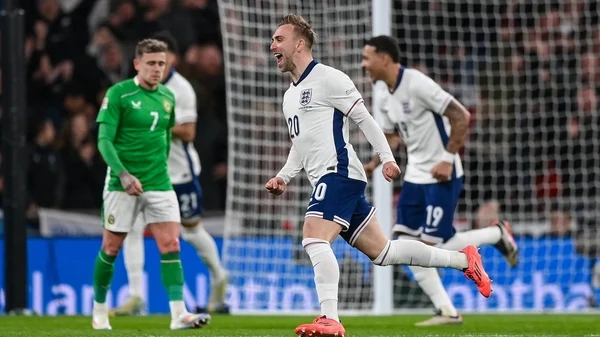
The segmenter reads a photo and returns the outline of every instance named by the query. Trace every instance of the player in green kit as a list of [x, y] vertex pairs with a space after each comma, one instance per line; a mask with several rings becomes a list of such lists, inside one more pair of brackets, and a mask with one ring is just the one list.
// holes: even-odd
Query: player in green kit
[[137, 74], [134, 78], [115, 84], [107, 91], [97, 119], [99, 125], [98, 148], [108, 166], [107, 179], [104, 190], [102, 216], [104, 228], [102, 246], [95, 263], [94, 274], [94, 291], [93, 328], [99, 330], [110, 330], [106, 297], [113, 275], [113, 265], [125, 239], [137, 216], [141, 213], [156, 241], [161, 257], [161, 279], [168, 293], [171, 316], [170, 328], [174, 330], [201, 327], [209, 323], [211, 317], [206, 314], [193, 314], [188, 312], [183, 301], [183, 271], [180, 259], [180, 247], [179, 243], [180, 219], [179, 205], [168, 174], [167, 167], [171, 130], [174, 124], [174, 94], [160, 83], [166, 66], [166, 43], [152, 39], [145, 39], [138, 43], [134, 63]]

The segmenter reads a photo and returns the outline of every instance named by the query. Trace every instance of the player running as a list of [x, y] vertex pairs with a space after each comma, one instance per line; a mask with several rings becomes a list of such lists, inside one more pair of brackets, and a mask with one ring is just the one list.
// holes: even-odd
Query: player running
[[[172, 136], [168, 161], [169, 176], [178, 200], [182, 225], [181, 236], [194, 247], [209, 269], [211, 278], [211, 294], [207, 311], [221, 313], [228, 313], [229, 309], [225, 302], [226, 291], [228, 280], [227, 272], [221, 264], [216, 243], [200, 222], [203, 212], [202, 204], [203, 196], [201, 187], [199, 183], [199, 176], [201, 168], [198, 154], [194, 147], [193, 142], [195, 136], [197, 115], [196, 102], [196, 94], [191, 84], [175, 70], [176, 63], [178, 59], [178, 48], [174, 39], [167, 33], [157, 33], [152, 37], [167, 44], [167, 63], [163, 81], [163, 85], [171, 90], [175, 96], [175, 125], [172, 129]], [[144, 243], [143, 238], [143, 233], [146, 223], [140, 214], [124, 242], [124, 260], [129, 282], [130, 297], [122, 306], [112, 311], [111, 315], [130, 315], [140, 313], [145, 307], [143, 292]]]
[[[399, 62], [400, 54], [397, 41], [390, 36], [378, 36], [367, 41], [364, 47], [362, 66], [369, 74], [373, 82], [383, 80], [387, 85], [387, 96], [382, 107], [384, 120], [381, 126], [390, 143], [396, 143], [399, 136], [407, 149], [408, 161], [401, 194], [398, 202], [397, 219], [393, 233], [401, 238], [418, 239], [428, 244], [451, 250], [470, 245], [494, 244], [512, 267], [518, 264], [518, 249], [512, 235], [509, 222], [503, 221], [487, 228], [457, 233], [453, 226], [454, 213], [463, 185], [463, 170], [458, 152], [463, 145], [466, 137], [470, 114], [458, 101], [431, 79], [417, 70], [403, 67]], [[436, 316], [416, 325], [425, 326], [462, 323], [462, 318], [458, 313], [443, 286], [437, 269], [409, 266], [416, 280], [432, 301], [436, 309]], [[381, 163], [377, 155], [364, 166], [368, 175]]]
[[209, 323], [210, 315], [188, 313], [183, 300], [183, 271], [180, 259], [179, 230], [180, 217], [177, 199], [169, 178], [167, 167], [171, 130], [175, 122], [175, 98], [172, 92], [160, 83], [166, 66], [166, 44], [153, 39], [144, 39], [136, 47], [134, 64], [137, 74], [134, 78], [120, 82], [109, 88], [103, 101], [97, 120], [99, 125], [98, 148], [108, 167], [102, 207], [103, 234], [102, 247], [96, 259], [94, 271], [94, 283], [93, 328], [97, 330], [111, 330], [106, 303], [106, 296], [110, 286], [114, 270], [114, 263], [127, 234], [131, 229], [138, 214], [142, 214], [157, 244], [161, 257], [161, 278], [168, 294], [171, 316], [170, 328], [174, 330], [201, 327]]
[[270, 48], [277, 60], [277, 66], [282, 73], [290, 72], [293, 81], [284, 96], [283, 110], [289, 129], [292, 146], [286, 163], [279, 173], [265, 184], [265, 188], [272, 194], [279, 195], [284, 192], [289, 181], [304, 168], [313, 187], [313, 192], [306, 211], [302, 244], [313, 264], [316, 288], [322, 314], [311, 323], [298, 326], [295, 331], [298, 336], [344, 336], [346, 332], [339, 320], [337, 306], [338, 298], [339, 266], [330, 244], [338, 235], [369, 257], [375, 265], [383, 266], [401, 264], [431, 267], [449, 267], [464, 271], [466, 276], [475, 282], [480, 292], [487, 298], [491, 293], [491, 282], [484, 270], [476, 247], [470, 245], [459, 252], [431, 247], [417, 241], [389, 241], [383, 233], [374, 214], [375, 210], [364, 197], [367, 179], [361, 163], [348, 140], [348, 118], [352, 119], [360, 128], [383, 162], [383, 175], [388, 182], [401, 174], [383, 133], [366, 108], [361, 95], [350, 78], [340, 71], [316, 62], [312, 55], [312, 47], [315, 41], [315, 35], [311, 27], [302, 16], [289, 15], [283, 18], [273, 36]]

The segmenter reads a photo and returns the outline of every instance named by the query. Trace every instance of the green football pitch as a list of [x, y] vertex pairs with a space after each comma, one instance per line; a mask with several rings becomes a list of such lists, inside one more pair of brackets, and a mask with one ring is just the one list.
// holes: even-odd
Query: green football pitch
[[[147, 337], [174, 336], [204, 336], [211, 337], [239, 336], [274, 337], [295, 336], [294, 329], [297, 325], [311, 321], [312, 317], [278, 316], [214, 316], [211, 324], [206, 328], [197, 330], [173, 331], [168, 330], [169, 316], [117, 317], [111, 320], [113, 331], [92, 331], [90, 317], [31, 317], [1, 316], [0, 321], [0, 336], [30, 337], [45, 336], [116, 336], [143, 336]], [[600, 315], [595, 314], [583, 315], [529, 315], [465, 315], [463, 325], [429, 328], [418, 328], [413, 326], [414, 322], [427, 318], [423, 316], [350, 317], [342, 318], [349, 337], [419, 336], [454, 337], [495, 336], [595, 336], [600, 337]]]

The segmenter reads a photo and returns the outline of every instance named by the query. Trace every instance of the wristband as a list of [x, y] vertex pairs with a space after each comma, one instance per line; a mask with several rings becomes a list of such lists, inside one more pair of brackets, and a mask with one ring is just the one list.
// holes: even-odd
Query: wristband
[[455, 154], [451, 153], [447, 151], [444, 151], [444, 153], [442, 155], [441, 161], [446, 162], [452, 164], [454, 163], [455, 158]]

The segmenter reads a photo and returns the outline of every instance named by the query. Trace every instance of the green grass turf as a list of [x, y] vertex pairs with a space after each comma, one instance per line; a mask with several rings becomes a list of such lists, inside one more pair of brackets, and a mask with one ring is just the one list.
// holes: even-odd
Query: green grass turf
[[[90, 317], [30, 317], [0, 316], [0, 336], [13, 336], [17, 337], [34, 336], [109, 336], [114, 337], [127, 336], [205, 336], [209, 337], [242, 336], [269, 337], [295, 336], [294, 329], [297, 325], [311, 321], [312, 317], [268, 316], [215, 316], [210, 326], [198, 330], [172, 331], [168, 329], [169, 317], [163, 316], [133, 317], [116, 317], [111, 320], [113, 331], [92, 331]], [[346, 317], [343, 322], [348, 332], [347, 336], [352, 337], [417, 336], [457, 337], [492, 336], [600, 336], [600, 315], [541, 315], [465, 315], [463, 326], [452, 326], [429, 328], [418, 328], [413, 326], [414, 322], [427, 318], [426, 316]]]

